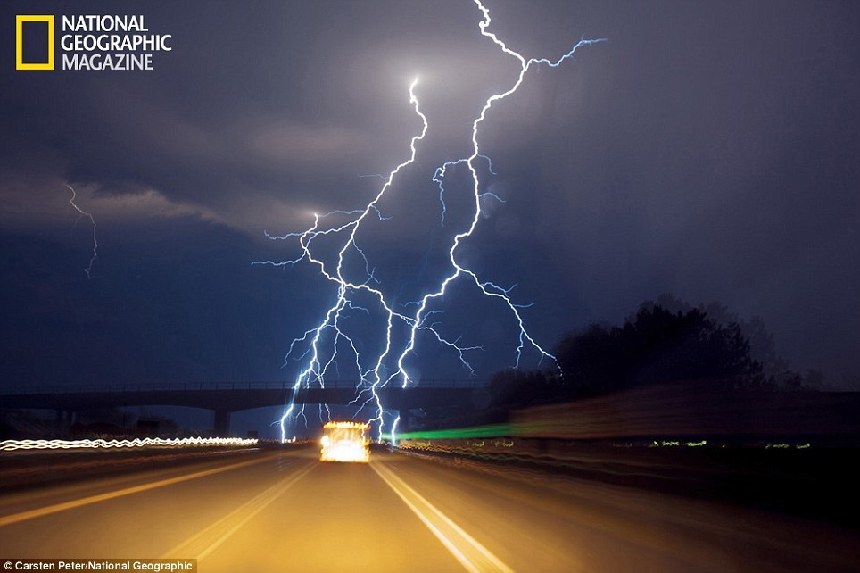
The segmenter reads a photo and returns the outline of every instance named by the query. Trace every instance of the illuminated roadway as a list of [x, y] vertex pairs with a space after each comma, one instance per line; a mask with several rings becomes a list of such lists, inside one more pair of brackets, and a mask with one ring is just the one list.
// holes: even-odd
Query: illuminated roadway
[[19, 558], [169, 558], [198, 559], [199, 572], [326, 572], [349, 571], [399, 572], [494, 571], [546, 572], [849, 571], [859, 562], [856, 533], [812, 522], [633, 489], [515, 469], [479, 469], [459, 463], [435, 461], [397, 453], [374, 453], [371, 464], [319, 463], [313, 450], [265, 451], [214, 457], [205, 461], [113, 477], [0, 493], [0, 559]]

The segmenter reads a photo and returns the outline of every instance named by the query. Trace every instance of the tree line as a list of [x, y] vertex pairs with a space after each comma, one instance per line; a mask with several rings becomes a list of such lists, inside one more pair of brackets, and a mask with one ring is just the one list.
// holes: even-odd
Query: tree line
[[813, 371], [802, 374], [789, 370], [785, 361], [776, 355], [772, 339], [760, 318], [743, 321], [721, 304], [694, 307], [667, 294], [655, 301], [647, 301], [620, 326], [593, 324], [579, 332], [568, 334], [556, 345], [554, 351], [559, 367], [535, 371], [507, 370], [496, 373], [490, 382], [491, 409], [499, 412], [535, 404], [575, 400], [655, 385], [673, 385], [704, 386], [728, 391], [741, 388], [759, 388], [765, 390], [810, 390], [821, 385], [821, 373]]

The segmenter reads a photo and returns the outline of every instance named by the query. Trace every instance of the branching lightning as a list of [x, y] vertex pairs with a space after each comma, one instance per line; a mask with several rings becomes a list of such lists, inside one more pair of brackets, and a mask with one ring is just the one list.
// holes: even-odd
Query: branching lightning
[[[461, 280], [474, 286], [480, 294], [499, 303], [510, 315], [519, 331], [514, 364], [518, 367], [525, 348], [533, 348], [544, 359], [555, 361], [555, 357], [538, 343], [527, 330], [520, 310], [528, 305], [516, 304], [510, 296], [511, 290], [482, 279], [458, 259], [458, 251], [464, 240], [472, 236], [480, 221], [482, 200], [489, 198], [504, 202], [502, 197], [483, 191], [477, 167], [479, 161], [486, 162], [490, 173], [495, 174], [491, 159], [480, 152], [479, 129], [494, 104], [516, 92], [530, 68], [545, 65], [554, 68], [573, 57], [578, 49], [604, 40], [580, 40], [571, 50], [555, 60], [533, 58], [528, 59], [511, 49], [489, 29], [491, 21], [490, 13], [480, 0], [473, 0], [483, 17], [478, 26], [481, 34], [493, 42], [503, 53], [516, 59], [521, 67], [516, 80], [507, 90], [489, 97], [472, 123], [471, 154], [467, 157], [445, 162], [433, 171], [432, 180], [439, 190], [441, 224], [445, 225], [445, 178], [448, 170], [458, 165], [465, 165], [471, 177], [472, 201], [472, 218], [466, 229], [453, 236], [448, 252], [450, 270], [441, 281], [419, 300], [403, 307], [415, 307], [411, 314], [398, 310], [387, 300], [368, 258], [357, 240], [362, 223], [370, 217], [387, 221], [379, 205], [399, 174], [415, 161], [418, 145], [428, 133], [428, 119], [422, 111], [415, 91], [418, 80], [413, 80], [409, 87], [409, 102], [422, 124], [420, 133], [411, 137], [409, 158], [397, 165], [387, 176], [379, 176], [385, 183], [364, 209], [314, 214], [314, 223], [304, 231], [277, 236], [266, 233], [267, 238], [277, 240], [297, 240], [300, 248], [299, 256], [287, 261], [261, 261], [255, 264], [291, 266], [301, 263], [316, 265], [322, 277], [336, 286], [337, 296], [318, 324], [293, 340], [285, 357], [285, 363], [292, 359], [304, 364], [294, 381], [290, 400], [279, 422], [283, 441], [288, 421], [304, 416], [304, 405], [296, 399], [301, 389], [317, 385], [324, 388], [326, 376], [335, 369], [340, 353], [347, 353], [360, 377], [353, 402], [358, 408], [356, 415], [367, 405], [375, 406], [375, 417], [369, 421], [376, 424], [379, 440], [383, 436], [386, 414], [378, 391], [390, 383], [397, 383], [404, 388], [413, 383], [406, 361], [415, 352], [421, 333], [427, 333], [438, 343], [451, 349], [466, 370], [475, 373], [467, 358], [470, 352], [481, 350], [479, 345], [462, 345], [459, 338], [451, 340], [441, 334], [432, 319], [439, 311], [432, 308], [433, 304], [444, 298], [451, 285]], [[369, 308], [355, 304], [356, 296], [368, 296], [379, 305], [383, 320], [384, 344], [370, 361], [364, 359], [343, 321], [355, 311], [370, 312]], [[313, 250], [314, 241], [323, 237], [342, 237], [335, 264], [326, 261]], [[346, 258], [358, 256], [367, 273], [358, 281], [348, 279], [345, 267]], [[395, 329], [405, 327], [408, 333], [400, 340], [393, 340]], [[391, 435], [393, 439], [398, 418], [392, 421]], [[395, 366], [388, 372], [390, 362]]]
[[92, 214], [89, 212], [82, 210], [76, 203], [77, 194], [74, 188], [70, 185], [66, 184], [66, 187], [71, 191], [71, 196], [68, 203], [78, 212], [80, 218], [85, 217], [90, 220], [92, 227], [93, 248], [91, 257], [88, 265], [84, 270], [85, 273], [88, 279], [90, 279], [93, 265], [97, 257], [98, 244], [96, 234], [96, 223]]

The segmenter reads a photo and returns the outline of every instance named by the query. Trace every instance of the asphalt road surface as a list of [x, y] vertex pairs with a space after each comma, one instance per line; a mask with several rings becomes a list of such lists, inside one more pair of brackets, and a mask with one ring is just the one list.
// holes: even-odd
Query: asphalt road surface
[[614, 485], [519, 470], [435, 460], [397, 453], [374, 453], [370, 464], [320, 463], [312, 450], [290, 452], [262, 451], [126, 475], [0, 493], [0, 560], [29, 558], [140, 559], [174, 558], [198, 560], [198, 572], [456, 572], [465, 571], [577, 572], [815, 571], [856, 571], [860, 560], [859, 532], [810, 521]]

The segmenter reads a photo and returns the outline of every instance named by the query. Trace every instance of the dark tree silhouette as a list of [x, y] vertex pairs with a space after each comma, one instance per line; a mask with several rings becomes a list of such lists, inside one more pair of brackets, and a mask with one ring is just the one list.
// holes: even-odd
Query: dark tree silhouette
[[[773, 337], [766, 327], [764, 320], [756, 315], [746, 320], [720, 302], [712, 302], [706, 305], [701, 303], [695, 308], [707, 314], [708, 319], [718, 325], [728, 325], [736, 322], [740, 327], [741, 333], [749, 343], [750, 357], [761, 364], [763, 372], [769, 376], [780, 376], [789, 370], [788, 362], [782, 357], [777, 354]], [[657, 305], [672, 313], [687, 312], [694, 308], [691, 304], [670, 294], [664, 293], [657, 297], [656, 302], [648, 301], [642, 304], [641, 308], [652, 308]]]
[[729, 386], [762, 382], [761, 365], [750, 357], [749, 344], [736, 321], [722, 324], [709, 319], [707, 313], [699, 308], [671, 312], [656, 304], [646, 304], [621, 327], [605, 327], [593, 325], [583, 333], [563, 338], [556, 351], [563, 373], [568, 395], [579, 397], [603, 394], [628, 388], [650, 385], [679, 383], [692, 384], [719, 384]]
[[[781, 383], [771, 373], [765, 373], [763, 361], [774, 367], [784, 363], [774, 352], [772, 339], [759, 319], [743, 322], [723, 305], [716, 303], [694, 307], [669, 295], [663, 295], [655, 302], [647, 301], [620, 326], [593, 324], [581, 332], [564, 337], [554, 350], [564, 376], [554, 369], [528, 372], [512, 369], [499, 372], [493, 376], [490, 387], [491, 401], [484, 417], [492, 421], [505, 420], [510, 410], [543, 403], [567, 401], [648, 386], [668, 385], [705, 386], [727, 391], [735, 388], [808, 389], [821, 385], [820, 374], [813, 373], [803, 376], [786, 370], [786, 382]], [[753, 332], [759, 343], [759, 353], [753, 354], [747, 332]]]

